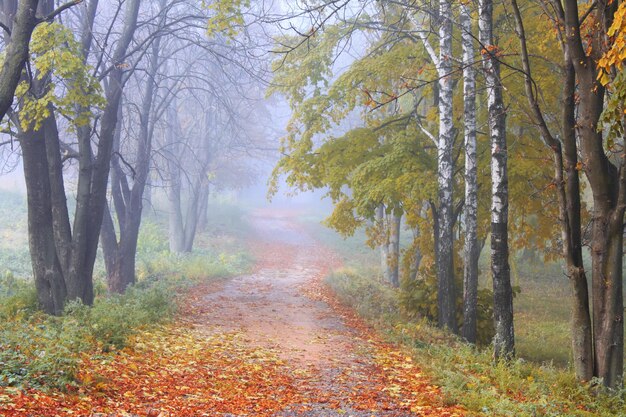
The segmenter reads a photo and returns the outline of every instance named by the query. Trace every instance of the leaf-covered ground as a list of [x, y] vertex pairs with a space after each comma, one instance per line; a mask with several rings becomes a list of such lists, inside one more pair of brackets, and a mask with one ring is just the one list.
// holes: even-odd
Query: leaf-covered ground
[[260, 212], [254, 219], [256, 235], [251, 247], [259, 261], [254, 272], [219, 285], [199, 286], [187, 296], [183, 312], [177, 322], [151, 333], [143, 333], [124, 350], [100, 356], [84, 356], [81, 370], [82, 388], [70, 393], [49, 393], [5, 389], [0, 392], [0, 415], [9, 416], [352, 416], [460, 416], [465, 413], [458, 407], [444, 404], [439, 389], [429, 383], [409, 356], [397, 347], [384, 342], [350, 311], [342, 307], [321, 283], [321, 279], [338, 263], [331, 252], [317, 244], [292, 222], [276, 213]]

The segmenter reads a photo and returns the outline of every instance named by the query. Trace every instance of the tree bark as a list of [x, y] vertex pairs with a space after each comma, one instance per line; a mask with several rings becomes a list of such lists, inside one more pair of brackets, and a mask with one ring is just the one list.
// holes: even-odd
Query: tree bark
[[510, 275], [508, 237], [508, 191], [506, 126], [506, 116], [502, 94], [502, 83], [500, 77], [500, 63], [498, 57], [498, 47], [494, 45], [493, 34], [493, 0], [481, 0], [479, 18], [479, 38], [484, 49], [482, 53], [484, 57], [483, 65], [486, 82], [488, 101], [488, 114], [491, 143], [491, 165], [492, 187], [491, 222], [491, 249], [492, 273], [494, 297], [494, 319], [495, 323], [494, 356], [496, 360], [513, 358], [514, 352], [513, 296]]
[[477, 216], [478, 204], [477, 193], [478, 185], [477, 181], [476, 138], [476, 81], [475, 70], [473, 66], [474, 54], [474, 41], [471, 17], [471, 11], [468, 4], [462, 3], [461, 8], [460, 20], [462, 33], [464, 104], [464, 114], [465, 128], [464, 132], [465, 152], [465, 192], [464, 215], [465, 229], [463, 299], [463, 324], [462, 335], [469, 343], [475, 343], [477, 336], [477, 305], [478, 283], [478, 252], [477, 229]]
[[29, 246], [39, 305], [46, 313], [60, 315], [63, 311], [67, 293], [65, 281], [55, 245], [51, 203], [50, 196], [51, 191], [48, 173], [48, 162], [46, 158], [46, 143], [43, 136], [43, 130], [23, 132], [20, 136], [20, 145], [22, 152], [23, 163], [27, 194], [28, 214], [28, 226]]
[[624, 151], [622, 151], [618, 168], [609, 160], [605, 151], [602, 133], [597, 127], [603, 108], [605, 89], [597, 80], [597, 62], [601, 55], [607, 35], [606, 31], [612, 21], [617, 5], [601, 1], [594, 10], [597, 28], [585, 42], [585, 46], [581, 37], [578, 4], [575, 0], [564, 0], [563, 7], [567, 50], [578, 82], [578, 111], [575, 126], [578, 136], [583, 165], [593, 196], [593, 221], [591, 238], [594, 354], [594, 375], [602, 379], [607, 387], [620, 387], [623, 383], [624, 326], [623, 318], [624, 311], [622, 285], [623, 239], [624, 211], [626, 207], [626, 170], [624, 166]]
[[7, 42], [5, 50], [5, 55], [0, 72], [0, 121], [3, 119], [13, 102], [15, 91], [21, 79], [23, 70], [26, 63], [29, 58], [29, 45], [32, 33], [38, 22], [36, 16], [36, 12], [38, 8], [39, 0], [23, 0], [21, 1], [14, 0], [3, 2], [2, 9], [7, 21], [4, 22], [5, 26], [11, 30], [10, 35], [6, 34], [5, 38]]
[[[29, 234], [29, 246], [40, 307], [47, 313], [57, 315], [62, 313], [69, 289], [66, 279], [70, 250], [71, 233], [63, 180], [61, 155], [59, 145], [60, 139], [53, 107], [49, 104], [48, 109], [50, 115], [43, 121], [40, 130], [31, 129], [24, 131], [18, 126], [28, 200]], [[49, 76], [38, 74], [30, 80], [30, 94], [40, 97], [47, 93], [51, 87]], [[37, 11], [44, 15], [52, 13], [54, 4], [50, 1], [45, 1], [38, 4]]]
[[[573, 362], [576, 375], [579, 380], [588, 381], [593, 377], [593, 356], [591, 322], [589, 307], [588, 285], [582, 258], [580, 186], [577, 165], [578, 161], [575, 126], [575, 113], [576, 109], [575, 94], [576, 90], [575, 75], [569, 54], [569, 47], [564, 43], [564, 53], [562, 103], [562, 124], [561, 141], [554, 137], [545, 120], [535, 93], [523, 19], [516, 0], [511, 0], [516, 24], [517, 35], [520, 41], [522, 66], [524, 71], [525, 90], [533, 116], [544, 142], [553, 152], [554, 174], [554, 182], [557, 192], [563, 244], [563, 256], [573, 291], [571, 322]], [[557, 10], [557, 20], [562, 22], [564, 18], [561, 10]]]
[[457, 333], [453, 254], [453, 229], [455, 218], [453, 202], [453, 189], [454, 159], [452, 154], [454, 141], [453, 106], [452, 51], [452, 9], [450, 0], [439, 0], [436, 20], [439, 27], [439, 52], [436, 53], [420, 23], [413, 13], [409, 17], [416, 27], [417, 31], [416, 35], [420, 38], [431, 60], [435, 65], [438, 77], [436, 89], [439, 120], [439, 130], [436, 142], [437, 149], [438, 207], [434, 207], [430, 201], [432, 212], [438, 216], [434, 219], [435, 227], [435, 255], [437, 271], [438, 299], [438, 323], [440, 327], [447, 328]]
[[388, 263], [390, 271], [389, 282], [393, 287], [398, 288], [400, 284], [399, 276], [400, 244], [401, 221], [402, 215], [393, 214], [391, 220], [389, 238], [389, 258]]
[[453, 230], [454, 219], [453, 190], [454, 161], [452, 153], [454, 137], [453, 112], [452, 56], [452, 12], [450, 0], [439, 0], [439, 53], [437, 69], [438, 74], [439, 100], [438, 110], [439, 114], [438, 161], [438, 229], [437, 252], [438, 304], [438, 318], [439, 326], [457, 333], [456, 312], [456, 304], [453, 257], [453, 243], [454, 239]]
[[[104, 264], [111, 268], [107, 270], [107, 279], [110, 292], [123, 293], [128, 287], [136, 282], [135, 270], [137, 246], [143, 208], [143, 198], [150, 170], [154, 125], [156, 121], [153, 112], [153, 104], [157, 86], [155, 80], [160, 64], [160, 51], [161, 37], [157, 36], [151, 47], [151, 58], [148, 66], [147, 77], [139, 115], [140, 123], [132, 187], [128, 188], [128, 183], [125, 174], [121, 168], [117, 157], [112, 160], [112, 188], [119, 187], [120, 192], [114, 191], [115, 204], [120, 233], [119, 240], [116, 245], [103, 245], [104, 252], [113, 248], [115, 252], [104, 255], [112, 260]], [[123, 191], [126, 198], [118, 198]], [[113, 143], [117, 143], [119, 154], [119, 139]], [[121, 123], [118, 122], [118, 135]]]
[[376, 217], [378, 224], [380, 232], [383, 233], [382, 241], [380, 243], [379, 248], [380, 252], [381, 270], [384, 282], [390, 282], [391, 270], [389, 264], [389, 236], [384, 205], [380, 204], [376, 209]]

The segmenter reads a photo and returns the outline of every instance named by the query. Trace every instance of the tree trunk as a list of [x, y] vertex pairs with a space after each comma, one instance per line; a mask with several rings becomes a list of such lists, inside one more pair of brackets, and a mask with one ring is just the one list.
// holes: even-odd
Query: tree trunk
[[[531, 68], [522, 16], [516, 0], [510, 0], [516, 22], [516, 31], [520, 41], [522, 66], [524, 70], [525, 92], [532, 110], [534, 119], [539, 128], [543, 140], [553, 152], [554, 174], [554, 182], [557, 192], [563, 244], [563, 256], [573, 291], [571, 322], [573, 362], [577, 378], [588, 382], [593, 376], [593, 357], [591, 323], [589, 308], [588, 285], [582, 258], [580, 186], [577, 166], [578, 160], [575, 128], [576, 94], [575, 72], [571, 62], [569, 47], [565, 43], [564, 54], [562, 104], [562, 143], [552, 135], [544, 118], [534, 88]], [[557, 20], [563, 22], [563, 15], [557, 9]], [[564, 170], [568, 176], [564, 180]]]
[[36, 13], [39, 1], [37, 0], [8, 0], [3, 2], [2, 7], [2, 11], [7, 19], [4, 23], [11, 31], [10, 36], [5, 36], [6, 42], [5, 54], [0, 71], [0, 121], [2, 120], [12, 104], [14, 98], [15, 90], [20, 82], [24, 66], [29, 58], [29, 46], [31, 35], [37, 24]]
[[[577, 169], [578, 159], [575, 126], [575, 112], [576, 108], [575, 97], [576, 86], [574, 70], [566, 55], [565, 70], [565, 85], [563, 93], [563, 147], [564, 165], [567, 175], [566, 181], [562, 181], [562, 175], [555, 178], [560, 183], [564, 183], [564, 197], [566, 201], [566, 207], [562, 211], [563, 225], [564, 255], [566, 262], [567, 274], [572, 286], [573, 293], [571, 321], [573, 362], [576, 375], [579, 380], [588, 381], [593, 377], [593, 342], [591, 317], [589, 305], [588, 283], [583, 262], [581, 226], [581, 206], [579, 173]], [[556, 154], [557, 164], [559, 155]]]
[[379, 246], [380, 253], [381, 269], [382, 274], [384, 282], [390, 282], [391, 272], [389, 265], [389, 236], [388, 229], [386, 223], [386, 217], [384, 205], [380, 204], [376, 210], [376, 218], [379, 225], [379, 229], [383, 236]]
[[476, 137], [476, 102], [475, 71], [473, 65], [474, 54], [473, 35], [471, 17], [471, 11], [468, 4], [461, 4], [461, 19], [463, 59], [464, 109], [465, 130], [464, 134], [465, 150], [465, 191], [464, 214], [465, 229], [463, 299], [463, 324], [462, 335], [470, 343], [476, 343], [478, 278], [477, 212], [478, 208], [477, 193], [478, 186], [477, 182]]
[[182, 177], [181, 172], [182, 154], [179, 139], [182, 134], [178, 118], [176, 99], [174, 98], [166, 113], [168, 129], [165, 135], [166, 147], [168, 153], [167, 164], [170, 183], [168, 189], [169, 217], [169, 242], [170, 252], [177, 253], [181, 253], [185, 252], [185, 242], [186, 236], [182, 200]]
[[[111, 245], [103, 246], [104, 251], [114, 247], [115, 253], [104, 255], [112, 260], [105, 264], [113, 268], [107, 270], [107, 279], [110, 292], [123, 293], [128, 287], [136, 282], [135, 269], [138, 238], [141, 223], [143, 207], [143, 198], [149, 175], [151, 159], [154, 125], [156, 121], [153, 112], [154, 95], [157, 87], [155, 81], [160, 63], [160, 36], [154, 40], [151, 49], [151, 57], [148, 69], [148, 75], [139, 115], [140, 121], [132, 188], [128, 188], [128, 182], [124, 173], [121, 168], [117, 156], [111, 161], [113, 193], [120, 232], [119, 242], [115, 246]], [[119, 148], [119, 134], [122, 123], [118, 123], [117, 135], [118, 139], [113, 142]], [[120, 192], [116, 192], [115, 187], [120, 187]], [[124, 198], [120, 198], [120, 194], [124, 194]]]
[[447, 0], [439, 0], [439, 55], [437, 69], [439, 77], [438, 83], [439, 91], [439, 120], [438, 155], [438, 214], [437, 265], [438, 297], [438, 318], [439, 326], [457, 333], [453, 254], [453, 228], [454, 220], [453, 187], [454, 162], [452, 153], [454, 137], [453, 112], [452, 55], [452, 17], [451, 2]]
[[199, 205], [198, 212], [199, 210], [198, 219], [198, 224], [197, 229], [201, 232], [206, 231], [208, 224], [208, 212], [210, 189], [210, 185], [208, 181], [204, 181], [201, 188], [200, 192]]
[[400, 283], [399, 278], [400, 241], [401, 223], [402, 215], [393, 214], [391, 220], [389, 238], [389, 259], [388, 263], [390, 271], [389, 282], [393, 287], [398, 288]]
[[[43, 121], [40, 130], [31, 129], [24, 131], [18, 126], [28, 198], [29, 238], [29, 246], [39, 303], [43, 310], [50, 314], [62, 314], [69, 290], [66, 275], [68, 267], [71, 235], [63, 181], [61, 156], [59, 146], [59, 136], [53, 107], [49, 104], [48, 109], [50, 115]], [[30, 93], [40, 97], [50, 90], [50, 80], [47, 75], [37, 74], [30, 82], [31, 86]], [[44, 15], [53, 12], [53, 3], [46, 1], [39, 4], [37, 10]]]
[[199, 209], [202, 177], [198, 177], [189, 190], [189, 202], [188, 204], [185, 219], [184, 230], [183, 253], [191, 253], [193, 249], [193, 244], [196, 234], [199, 216], [200, 214]]
[[46, 313], [58, 315], [63, 312], [67, 291], [63, 273], [55, 245], [52, 214], [52, 208], [50, 198], [50, 183], [48, 173], [48, 162], [46, 158], [46, 144], [43, 135], [43, 130], [23, 132], [20, 136], [20, 140], [27, 194], [28, 214], [28, 226], [29, 246], [39, 305]]
[[496, 360], [503, 359], [508, 360], [514, 356], [513, 294], [510, 279], [510, 269], [508, 259], [509, 252], [508, 243], [508, 186], [507, 163], [507, 148], [505, 126], [506, 115], [502, 95], [502, 85], [500, 77], [500, 63], [497, 56], [498, 49], [493, 40], [493, 0], [480, 0], [479, 35], [480, 41], [484, 48], [483, 52], [484, 58], [483, 65], [486, 81], [488, 100], [488, 114], [491, 143], [491, 165], [492, 187], [491, 222], [491, 252], [494, 299], [494, 319], [495, 323], [494, 356]]
[[414, 246], [413, 253], [413, 259], [411, 263], [409, 274], [409, 281], [414, 281], [417, 277], [421, 263], [423, 257], [421, 249], [415, 242], [420, 236], [420, 229], [416, 227], [413, 231]]
[[566, 0], [563, 4], [563, 11], [567, 50], [578, 81], [578, 111], [575, 126], [577, 130], [583, 165], [593, 196], [593, 221], [591, 241], [592, 272], [594, 358], [594, 375], [602, 379], [607, 387], [618, 387], [623, 384], [624, 312], [622, 287], [623, 237], [624, 210], [626, 206], [626, 173], [623, 150], [617, 167], [609, 160], [605, 151], [602, 133], [598, 128], [606, 90], [597, 80], [597, 62], [602, 53], [607, 30], [615, 12], [616, 4], [609, 5], [602, 3], [594, 10], [597, 28], [585, 42], [581, 37], [578, 4], [575, 0]]

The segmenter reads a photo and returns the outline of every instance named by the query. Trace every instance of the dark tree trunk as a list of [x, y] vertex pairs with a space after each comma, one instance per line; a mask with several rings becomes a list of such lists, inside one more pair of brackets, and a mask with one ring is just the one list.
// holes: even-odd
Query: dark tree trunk
[[15, 91], [21, 79], [23, 69], [29, 57], [29, 44], [32, 33], [37, 24], [36, 12], [38, 8], [39, 0], [7, 0], [2, 3], [2, 11], [7, 21], [4, 22], [5, 26], [11, 30], [10, 35], [5, 34], [6, 43], [5, 54], [0, 72], [0, 121], [2, 120], [12, 104], [14, 97]]
[[[579, 173], [577, 169], [578, 158], [576, 141], [575, 122], [575, 92], [576, 91], [574, 68], [568, 60], [565, 64], [565, 84], [563, 94], [563, 152], [564, 162], [558, 163], [558, 151], [554, 152], [557, 159], [556, 165], [564, 164], [567, 177], [564, 183], [564, 197], [566, 204], [562, 214], [564, 231], [564, 254], [566, 261], [567, 273], [573, 289], [573, 297], [571, 321], [572, 335], [572, 346], [574, 367], [578, 380], [589, 381], [593, 376], [593, 365], [592, 328], [589, 304], [588, 283], [583, 262], [581, 227], [581, 206]], [[555, 179], [562, 184], [562, 176], [557, 175]]]
[[[29, 197], [29, 232], [33, 241], [30, 247], [39, 296], [43, 308], [50, 313], [61, 313], [65, 300], [80, 300], [87, 305], [93, 303], [93, 286], [92, 279], [100, 229], [106, 198], [106, 189], [113, 134], [123, 84], [122, 69], [116, 64], [108, 75], [106, 96], [108, 101], [102, 116], [97, 155], [94, 155], [91, 144], [90, 129], [86, 127], [78, 129], [79, 149], [79, 174], [73, 227], [71, 228], [63, 180], [62, 161], [59, 136], [53, 110], [39, 131], [23, 132], [24, 168]], [[114, 62], [122, 62], [135, 30], [139, 0], [131, 0], [127, 5], [126, 24], [113, 56]], [[39, 95], [50, 87], [48, 77], [35, 77], [30, 90]], [[53, 12], [53, 1], [47, 0], [40, 3], [39, 13], [46, 16]], [[98, 1], [91, 0], [86, 27], [90, 31]], [[83, 46], [88, 47], [89, 43], [83, 39]]]
[[27, 190], [29, 247], [39, 304], [46, 313], [58, 315], [63, 312], [67, 291], [64, 278], [55, 243], [50, 195], [51, 191], [48, 173], [48, 162], [46, 158], [46, 145], [43, 136], [43, 130], [24, 132], [20, 135], [20, 144], [22, 152], [25, 179]]
[[[48, 105], [49, 116], [43, 121], [40, 130], [30, 129], [26, 131], [19, 130], [28, 200], [28, 205], [30, 254], [33, 266], [33, 272], [40, 304], [43, 310], [50, 314], [61, 314], [69, 291], [66, 279], [69, 257], [71, 235], [62, 172], [62, 166], [57, 125], [52, 106]], [[30, 81], [32, 94], [42, 96], [51, 88], [48, 76], [40, 74]], [[46, 15], [53, 11], [53, 5], [49, 0], [38, 4], [37, 12]]]
[[[151, 58], [148, 70], [147, 84], [145, 87], [140, 114], [140, 124], [132, 186], [129, 188], [128, 181], [119, 163], [119, 157], [112, 158], [111, 164], [112, 168], [111, 177], [112, 188], [117, 217], [119, 225], [119, 240], [116, 245], [103, 245], [104, 252], [114, 249], [114, 253], [105, 253], [105, 257], [110, 259], [106, 262], [107, 270], [107, 279], [110, 292], [123, 293], [128, 287], [136, 282], [135, 270], [137, 245], [143, 210], [143, 198], [149, 175], [152, 149], [152, 143], [155, 120], [153, 105], [157, 86], [155, 82], [156, 76], [160, 63], [160, 36], [154, 40], [151, 49]], [[114, 145], [119, 153], [121, 129], [121, 123], [118, 123]], [[117, 119], [121, 120], [121, 109]]]
[[623, 384], [624, 313], [622, 285], [623, 239], [624, 210], [626, 206], [626, 173], [623, 150], [617, 167], [609, 160], [605, 151], [602, 133], [598, 128], [599, 121], [603, 108], [605, 89], [597, 80], [596, 64], [601, 55], [606, 37], [606, 31], [610, 24], [617, 5], [600, 2], [594, 11], [597, 27], [590, 39], [585, 40], [586, 48], [581, 37], [578, 4], [576, 0], [566, 0], [563, 4], [563, 11], [567, 50], [577, 78], [578, 108], [576, 125], [583, 165], [593, 196], [593, 222], [591, 239], [594, 355], [594, 376], [601, 378], [607, 387], [617, 387]]
[[[563, 244], [563, 255], [573, 291], [571, 322], [573, 359], [577, 378], [588, 382], [593, 376], [593, 357], [591, 319], [589, 307], [588, 285], [582, 258], [580, 186], [577, 165], [578, 161], [575, 126], [575, 112], [576, 108], [575, 95], [576, 89], [575, 74], [567, 44], [564, 44], [563, 88], [562, 93], [562, 141], [557, 140], [550, 131], [542, 113], [534, 89], [530, 59], [528, 52], [523, 19], [516, 0], [510, 0], [516, 22], [516, 31], [520, 40], [522, 63], [525, 74], [525, 90], [536, 123], [547, 146], [553, 151], [554, 173], [554, 182], [557, 192]], [[556, 9], [557, 21], [563, 21], [564, 17], [561, 10]]]

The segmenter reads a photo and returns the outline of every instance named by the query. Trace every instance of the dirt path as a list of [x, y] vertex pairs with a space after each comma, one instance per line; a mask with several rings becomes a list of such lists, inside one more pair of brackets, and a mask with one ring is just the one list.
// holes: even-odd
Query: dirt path
[[199, 285], [182, 298], [182, 313], [175, 322], [139, 333], [123, 349], [105, 354], [98, 352], [85, 353], [77, 376], [81, 383], [63, 392], [45, 392], [35, 389], [0, 388], [0, 417], [78, 416], [83, 417], [221, 417], [238, 416], [269, 417], [309, 416], [313, 417], [462, 416], [461, 408], [443, 405], [441, 391], [426, 379], [406, 352], [382, 340], [348, 309], [342, 307], [321, 282], [331, 269], [341, 265], [330, 250], [321, 246], [296, 225], [293, 214], [259, 211], [253, 217], [255, 235], [250, 244], [258, 263], [251, 274], [218, 283]]
[[[331, 251], [317, 243], [294, 220], [292, 213], [284, 212], [257, 211], [253, 217], [254, 239], [250, 244], [258, 262], [253, 273], [230, 280], [219, 290], [204, 296], [198, 303], [202, 312], [195, 317], [194, 323], [197, 328], [210, 334], [235, 331], [244, 335], [249, 346], [272, 350], [283, 360], [302, 396], [301, 404], [294, 404], [276, 415], [345, 416], [409, 416], [428, 415], [449, 416], [462, 414], [458, 409], [442, 406], [438, 389], [429, 385], [406, 355], [379, 340], [354, 316], [334, 302], [321, 284], [322, 279], [334, 268], [342, 264]], [[407, 384], [407, 373], [413, 379], [412, 384]], [[407, 392], [410, 387], [424, 392]]]

